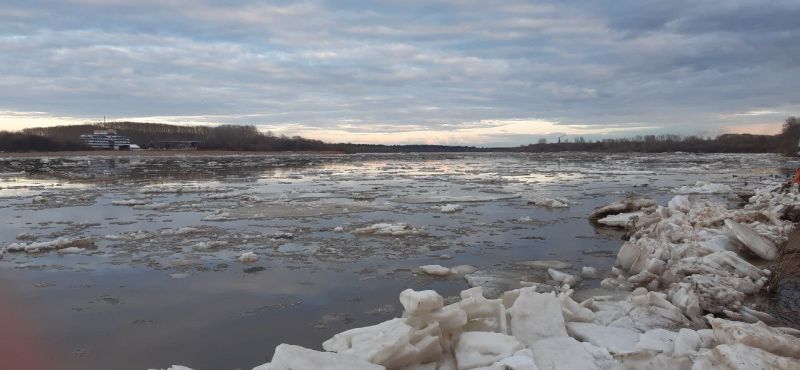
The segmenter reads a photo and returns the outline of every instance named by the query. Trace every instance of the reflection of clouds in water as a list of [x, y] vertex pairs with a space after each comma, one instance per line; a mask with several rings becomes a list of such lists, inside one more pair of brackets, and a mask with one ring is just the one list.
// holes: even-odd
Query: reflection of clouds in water
[[0, 198], [21, 197], [30, 197], [46, 193], [71, 190], [79, 190], [92, 189], [94, 186], [90, 184], [83, 184], [64, 181], [37, 179], [33, 179], [21, 176], [19, 177], [0, 177]]

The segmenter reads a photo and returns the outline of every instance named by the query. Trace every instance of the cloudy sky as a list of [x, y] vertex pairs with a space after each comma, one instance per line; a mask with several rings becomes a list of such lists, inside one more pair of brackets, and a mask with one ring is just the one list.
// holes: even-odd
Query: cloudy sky
[[188, 124], [254, 124], [265, 130], [332, 141], [498, 145], [522, 144], [561, 134], [595, 137], [663, 133], [714, 135], [725, 132], [774, 133], [787, 116], [800, 113], [800, 1], [612, 0], [513, 1], [435, 0], [371, 1], [349, 0], [299, 2], [227, 0], [0, 0], [0, 128], [15, 130], [23, 127], [86, 122], [107, 118]]

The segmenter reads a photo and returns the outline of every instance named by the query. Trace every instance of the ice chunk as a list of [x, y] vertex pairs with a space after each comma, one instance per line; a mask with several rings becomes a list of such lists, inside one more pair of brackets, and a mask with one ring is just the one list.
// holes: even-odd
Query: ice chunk
[[674, 348], [674, 343], [677, 333], [661, 328], [655, 328], [647, 331], [639, 336], [639, 341], [635, 344], [635, 349], [640, 350], [647, 350], [665, 354], [666, 355], [672, 355]]
[[455, 349], [455, 355], [459, 370], [470, 369], [489, 365], [497, 361], [510, 356], [523, 348], [522, 344], [515, 338], [504, 334], [488, 332], [465, 332], [460, 335], [458, 343]]
[[53, 250], [64, 249], [73, 247], [78, 248], [93, 246], [95, 242], [95, 239], [91, 237], [81, 238], [74, 238], [63, 237], [44, 242], [20, 243], [13, 243], [3, 248], [9, 252], [19, 252], [23, 251], [27, 253], [35, 253]]
[[573, 286], [577, 283], [577, 278], [573, 275], [566, 273], [550, 268], [547, 271], [551, 278], [557, 282]]
[[631, 197], [620, 201], [595, 209], [590, 216], [591, 220], [596, 221], [606, 216], [615, 214], [636, 212], [644, 208], [655, 207], [658, 203], [651, 199], [636, 197]]
[[298, 346], [285, 344], [281, 344], [275, 348], [275, 353], [269, 366], [269, 370], [288, 370], [311, 369], [338, 370], [385, 370], [385, 366], [380, 366], [353, 355], [327, 352], [320, 352]]
[[774, 244], [759, 234], [751, 228], [745, 225], [740, 224], [730, 219], [725, 219], [725, 225], [736, 237], [740, 241], [751, 251], [763, 259], [771, 261], [777, 257], [777, 249]]
[[674, 356], [679, 357], [692, 355], [700, 348], [701, 340], [697, 332], [691, 329], [681, 328], [674, 341]]
[[444, 267], [440, 265], [424, 265], [419, 267], [421, 271], [428, 275], [441, 276], [447, 276], [451, 274], [451, 269]]
[[595, 317], [594, 322], [602, 325], [620, 327], [643, 332], [657, 328], [677, 328], [689, 326], [691, 322], [685, 317], [680, 309], [665, 299], [663, 293], [649, 292], [639, 296], [630, 296], [626, 299], [621, 301], [603, 301], [595, 300]]
[[782, 356], [795, 357], [800, 359], [800, 339], [789, 335], [784, 334], [777, 330], [768, 326], [762, 322], [751, 324], [726, 320], [718, 318], [711, 318], [709, 321], [713, 329], [716, 342], [720, 344], [734, 344], [739, 343], [764, 350]]
[[590, 279], [597, 279], [601, 276], [600, 275], [597, 269], [593, 267], [585, 266], [584, 266], [581, 271], [581, 275], [583, 278]]
[[566, 208], [570, 206], [569, 202], [564, 198], [551, 198], [538, 197], [528, 200], [528, 204], [542, 207], [557, 208]]
[[537, 293], [534, 288], [522, 288], [518, 297], [510, 310], [511, 314], [510, 326], [512, 335], [528, 347], [532, 346], [539, 340], [546, 338], [567, 336], [565, 324], [560, 302], [554, 293]]
[[546, 269], [550, 268], [557, 269], [568, 269], [572, 267], [572, 263], [556, 260], [532, 260], [528, 261], [518, 261], [514, 264], [528, 267], [540, 269]]
[[443, 307], [443, 297], [433, 290], [415, 291], [411, 289], [406, 289], [400, 293], [400, 301], [405, 311], [410, 314], [428, 313]]
[[450, 272], [455, 275], [459, 275], [461, 276], [475, 272], [477, 269], [476, 267], [469, 265], [460, 265], [450, 268]]
[[440, 207], [439, 206], [439, 211], [443, 213], [454, 213], [463, 210], [463, 206], [456, 204], [447, 204]]
[[58, 253], [69, 254], [75, 254], [84, 252], [85, 250], [84, 248], [76, 247], [68, 247], [66, 248], [60, 249], [59, 248]]
[[635, 351], [635, 345], [639, 338], [639, 333], [624, 328], [610, 327], [590, 323], [574, 322], [567, 322], [566, 327], [569, 335], [581, 341], [588, 342], [605, 349], [612, 353], [621, 354]]
[[484, 294], [488, 297], [498, 297], [502, 292], [520, 287], [520, 275], [511, 272], [496, 270], [478, 270], [464, 276], [468, 283], [472, 287], [482, 287]]
[[800, 360], [776, 355], [768, 352], [761, 349], [748, 346], [741, 343], [738, 343], [729, 345], [725, 344], [717, 346], [709, 351], [705, 352], [695, 360], [692, 370], [714, 370], [719, 369], [734, 370], [770, 369], [773, 370], [795, 370], [800, 369]]
[[254, 252], [250, 251], [251, 252], [246, 252], [242, 254], [237, 258], [239, 262], [246, 263], [253, 263], [258, 261], [259, 259], [258, 254], [257, 256]]
[[677, 195], [671, 199], [668, 203], [668, 208], [671, 210], [679, 211], [684, 213], [688, 213], [692, 206], [691, 202], [687, 196], [683, 195]]
[[538, 341], [531, 348], [533, 352], [536, 365], [541, 370], [590, 370], [611, 369], [614, 364], [613, 357], [606, 351], [589, 343], [582, 343], [570, 337], [553, 337]]
[[402, 351], [404, 347], [408, 345], [415, 330], [414, 328], [406, 324], [404, 319], [397, 318], [371, 326], [352, 329], [335, 335], [322, 344], [323, 350], [356, 356], [374, 363], [382, 363], [388, 360], [394, 355]]
[[474, 369], [477, 370], [538, 370], [533, 358], [533, 352], [529, 349], [524, 349], [516, 352], [513, 356], [502, 359], [493, 363], [492, 365]]
[[703, 181], [698, 181], [692, 186], [682, 186], [677, 188], [673, 190], [674, 193], [679, 194], [707, 194], [728, 193], [732, 192], [732, 188], [728, 185], [722, 184], [711, 183]]
[[734, 251], [738, 250], [737, 244], [739, 240], [729, 235], [721, 234], [712, 236], [708, 239], [700, 242], [699, 245], [710, 252], [730, 251]]
[[566, 321], [589, 322], [593, 321], [594, 317], [594, 313], [589, 309], [581, 305], [575, 301], [568, 295], [562, 292], [559, 296], [562, 304], [562, 312], [563, 316]]
[[506, 309], [501, 299], [486, 299], [483, 294], [483, 289], [479, 286], [462, 291], [460, 294], [462, 301], [458, 303], [459, 307], [466, 312], [468, 318], [468, 322], [462, 329], [465, 331], [490, 331], [504, 334], [508, 334], [508, 327], [506, 317]]
[[596, 221], [597, 223], [608, 226], [616, 227], [631, 228], [635, 226], [637, 220], [645, 214], [642, 212], [631, 212], [629, 213], [623, 213], [611, 215], [602, 218]]
[[427, 231], [423, 228], [416, 228], [406, 223], [378, 223], [370, 226], [356, 229], [352, 231], [353, 234], [360, 235], [394, 236], [400, 236], [415, 235], [422, 236], [427, 235]]
[[116, 200], [111, 202], [112, 205], [123, 206], [130, 206], [145, 205], [150, 203], [151, 202], [146, 200], [132, 199], [127, 199], [125, 200]]

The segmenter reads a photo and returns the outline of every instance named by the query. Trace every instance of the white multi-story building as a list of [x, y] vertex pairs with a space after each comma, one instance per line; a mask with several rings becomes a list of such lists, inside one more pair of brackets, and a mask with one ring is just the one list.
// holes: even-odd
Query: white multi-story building
[[93, 134], [84, 134], [80, 136], [80, 139], [83, 144], [95, 149], [123, 150], [127, 150], [131, 149], [131, 144], [129, 138], [125, 136], [117, 135], [116, 130], [111, 129], [107, 130], [95, 130]]

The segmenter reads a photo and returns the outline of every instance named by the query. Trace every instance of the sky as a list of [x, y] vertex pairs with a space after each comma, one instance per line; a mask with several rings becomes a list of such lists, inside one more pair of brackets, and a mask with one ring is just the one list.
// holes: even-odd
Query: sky
[[0, 0], [0, 129], [13, 130], [29, 127], [111, 120], [133, 120], [191, 125], [250, 124], [277, 134], [297, 135], [336, 142], [409, 143], [491, 145], [520, 145], [565, 135], [597, 138], [666, 133], [711, 136], [729, 132], [776, 133], [787, 116], [800, 114], [800, 1], [617, 0], [505, 1], [447, 0], [360, 1], [134, 0]]

